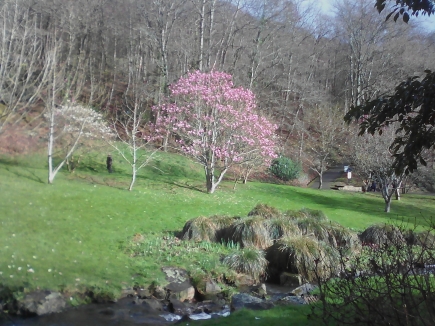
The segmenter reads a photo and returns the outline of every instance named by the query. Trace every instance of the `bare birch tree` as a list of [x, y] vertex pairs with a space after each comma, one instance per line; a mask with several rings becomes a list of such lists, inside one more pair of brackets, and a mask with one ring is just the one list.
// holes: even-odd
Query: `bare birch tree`
[[150, 163], [155, 156], [159, 149], [154, 147], [148, 143], [145, 132], [147, 117], [150, 113], [149, 108], [150, 101], [147, 95], [146, 81], [147, 66], [144, 60], [144, 41], [142, 33], [139, 31], [133, 40], [133, 35], [130, 35], [130, 39], [131, 43], [129, 49], [128, 85], [123, 97], [122, 107], [118, 111], [116, 118], [112, 123], [117, 136], [115, 141], [110, 141], [109, 143], [131, 167], [131, 181], [128, 190], [131, 191], [135, 183], [138, 171]]
[[18, 123], [29, 112], [43, 90], [43, 82], [47, 70], [41, 69], [42, 43], [41, 35], [39, 33], [37, 22], [37, 16], [27, 4], [26, 0], [7, 0], [2, 3], [0, 9], [0, 23], [2, 27], [0, 35], [0, 135], [6, 125]]

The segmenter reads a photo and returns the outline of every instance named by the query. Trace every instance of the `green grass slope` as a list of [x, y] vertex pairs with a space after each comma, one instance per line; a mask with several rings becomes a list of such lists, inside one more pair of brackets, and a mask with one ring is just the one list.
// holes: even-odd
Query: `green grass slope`
[[184, 157], [173, 154], [161, 153], [152, 165], [141, 170], [132, 193], [126, 190], [130, 181], [128, 167], [118, 158], [114, 157], [114, 174], [108, 174], [104, 166], [105, 154], [89, 155], [75, 173], [60, 172], [51, 186], [46, 183], [46, 169], [43, 157], [35, 156], [17, 159], [0, 158], [0, 284], [26, 292], [38, 288], [68, 291], [72, 293], [89, 288], [116, 294], [124, 287], [130, 287], [136, 284], [147, 284], [162, 277], [159, 269], [164, 262], [140, 262], [129, 256], [123, 250], [125, 242], [138, 233], [150, 238], [163, 232], [181, 230], [185, 222], [193, 217], [220, 214], [245, 216], [257, 203], [264, 203], [282, 210], [308, 208], [323, 210], [330, 219], [357, 230], [361, 230], [372, 224], [391, 220], [416, 222], [419, 226], [427, 225], [435, 210], [435, 197], [404, 195], [401, 201], [392, 203], [392, 211], [389, 215], [383, 212], [383, 199], [377, 194], [367, 194], [324, 191], [254, 182], [238, 186], [235, 192], [231, 182], [225, 183], [212, 195], [205, 193], [203, 173], [199, 166]]

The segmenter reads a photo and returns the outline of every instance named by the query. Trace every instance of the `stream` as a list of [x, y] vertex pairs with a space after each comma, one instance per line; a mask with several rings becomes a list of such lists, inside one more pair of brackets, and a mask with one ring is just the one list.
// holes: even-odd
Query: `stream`
[[[75, 307], [71, 307], [60, 313], [34, 317], [25, 318], [20, 316], [12, 316], [0, 315], [0, 325], [5, 326], [86, 326], [90, 325], [95, 326], [117, 325], [121, 326], [139, 325], [143, 326], [164, 325], [170, 325], [183, 317], [179, 314], [169, 312], [165, 304], [163, 311], [153, 310], [146, 306], [137, 303], [133, 297], [127, 297], [119, 300], [115, 303], [94, 303]], [[191, 305], [193, 313], [189, 314], [190, 319], [201, 319], [222, 318], [230, 315], [230, 310], [229, 306], [218, 306], [210, 302], [206, 303], [199, 302]], [[267, 292], [273, 301], [283, 297], [294, 289], [294, 287], [285, 287], [274, 284], [267, 284]]]

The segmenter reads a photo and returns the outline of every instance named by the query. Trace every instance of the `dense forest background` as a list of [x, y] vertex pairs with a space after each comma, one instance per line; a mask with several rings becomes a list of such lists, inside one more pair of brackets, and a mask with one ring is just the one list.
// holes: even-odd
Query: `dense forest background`
[[411, 75], [422, 75], [424, 70], [432, 67], [435, 61], [435, 34], [418, 27], [414, 19], [407, 24], [384, 19], [387, 13], [378, 14], [372, 0], [337, 0], [333, 6], [333, 16], [322, 14], [319, 8], [300, 0], [52, 0], [2, 0], [0, 4], [0, 142], [11, 151], [21, 151], [46, 132], [43, 115], [47, 109], [70, 102], [78, 102], [97, 109], [108, 118], [122, 120], [123, 112], [132, 107], [141, 107], [144, 121], [153, 119], [151, 107], [160, 103], [168, 93], [168, 86], [190, 71], [224, 71], [233, 75], [235, 84], [252, 90], [257, 96], [259, 110], [279, 125], [280, 152], [303, 164], [305, 169], [322, 173], [325, 166], [346, 156], [351, 135], [358, 133], [344, 124], [342, 118], [352, 105], [358, 105], [386, 93], [391, 93], [398, 82]]

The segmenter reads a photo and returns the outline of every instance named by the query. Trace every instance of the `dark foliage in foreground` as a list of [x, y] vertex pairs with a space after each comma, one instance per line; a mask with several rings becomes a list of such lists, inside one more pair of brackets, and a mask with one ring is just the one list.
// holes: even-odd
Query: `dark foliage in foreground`
[[435, 253], [432, 233], [435, 229], [432, 227], [425, 232], [418, 233], [401, 229], [403, 241], [392, 241], [381, 234], [381, 239], [369, 242], [364, 242], [364, 249], [361, 255], [351, 260], [341, 255], [339, 274], [325, 280], [321, 274], [315, 273], [319, 286], [319, 296], [321, 303], [312, 307], [313, 315], [319, 317], [326, 323], [332, 322], [338, 325], [430, 325], [435, 325]]

